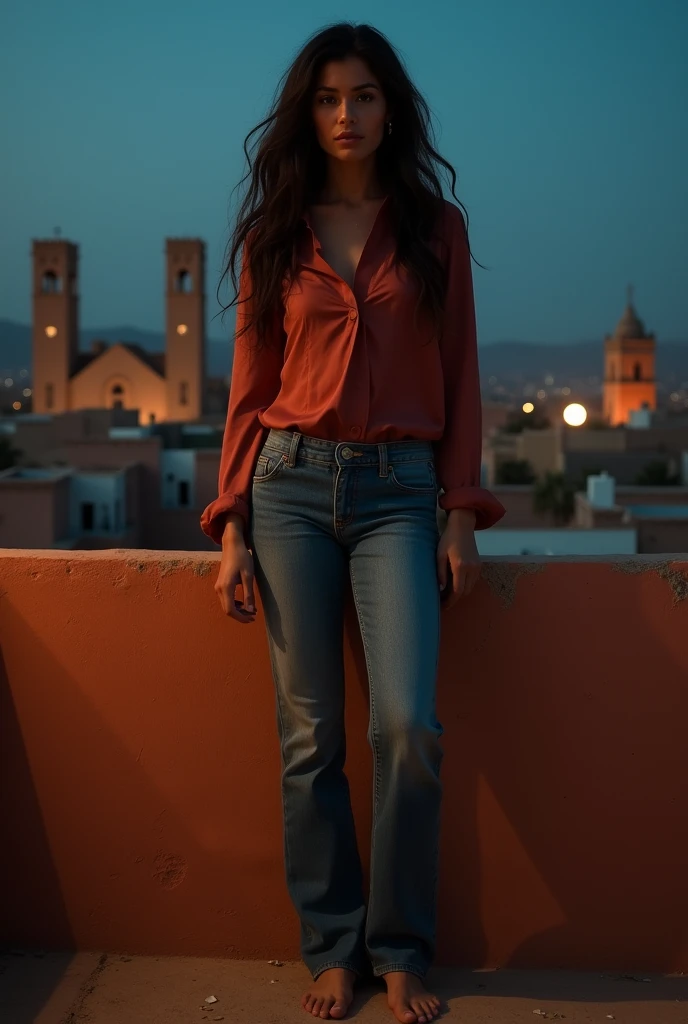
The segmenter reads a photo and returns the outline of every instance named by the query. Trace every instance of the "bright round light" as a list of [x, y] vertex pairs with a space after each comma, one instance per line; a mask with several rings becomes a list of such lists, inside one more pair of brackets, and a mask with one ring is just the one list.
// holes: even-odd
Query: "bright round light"
[[571, 403], [563, 410], [563, 418], [566, 423], [573, 426], [578, 426], [584, 423], [587, 418], [587, 412], [584, 406], [578, 403]]
[[531, 413], [534, 409], [534, 404], [531, 402], [525, 402], [522, 407], [522, 411], [526, 413]]

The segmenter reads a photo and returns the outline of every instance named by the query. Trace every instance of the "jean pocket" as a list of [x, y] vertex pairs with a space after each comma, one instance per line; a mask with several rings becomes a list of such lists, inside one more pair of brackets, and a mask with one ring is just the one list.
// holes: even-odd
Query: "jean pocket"
[[388, 465], [389, 473], [388, 478], [400, 491], [431, 494], [437, 492], [437, 484], [434, 464], [432, 460], [414, 459], [416, 460], [401, 461]]
[[278, 475], [284, 467], [286, 456], [279, 452], [272, 450], [264, 449], [258, 457], [252, 482], [259, 483], [272, 479]]

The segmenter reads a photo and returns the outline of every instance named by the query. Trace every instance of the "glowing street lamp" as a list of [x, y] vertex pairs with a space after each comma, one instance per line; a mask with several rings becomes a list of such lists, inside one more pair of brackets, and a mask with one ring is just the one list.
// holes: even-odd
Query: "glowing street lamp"
[[562, 416], [564, 420], [568, 425], [575, 426], [579, 426], [583, 424], [587, 418], [587, 412], [584, 406], [578, 403], [571, 403], [564, 408]]

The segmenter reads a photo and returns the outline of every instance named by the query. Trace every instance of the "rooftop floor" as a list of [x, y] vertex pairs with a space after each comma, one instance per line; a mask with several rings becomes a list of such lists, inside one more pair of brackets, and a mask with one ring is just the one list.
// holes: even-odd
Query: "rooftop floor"
[[[201, 1024], [205, 1021], [245, 1021], [254, 1024], [298, 1024], [309, 1017], [300, 1005], [301, 995], [311, 978], [301, 961], [290, 961], [276, 967], [264, 961], [243, 961], [212, 958], [130, 956], [93, 952], [38, 953], [6, 950], [0, 954], [0, 1019], [6, 1024]], [[566, 1024], [605, 1024], [611, 1019], [621, 1024], [685, 1024], [688, 1019], [688, 976], [677, 974], [505, 969], [477, 970], [435, 967], [426, 980], [443, 1002], [443, 1011], [437, 1019], [466, 1024], [515, 1024], [565, 1020]], [[354, 1002], [346, 1018], [365, 1024], [395, 1021], [386, 1001], [383, 980], [357, 986]], [[208, 1005], [203, 1001], [211, 995], [218, 1000]]]

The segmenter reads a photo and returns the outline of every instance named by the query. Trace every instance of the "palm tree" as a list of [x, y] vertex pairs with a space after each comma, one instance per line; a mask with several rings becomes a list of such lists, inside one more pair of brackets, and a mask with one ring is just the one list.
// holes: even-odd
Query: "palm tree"
[[676, 473], [672, 474], [669, 472], [669, 468], [666, 462], [662, 460], [654, 460], [649, 462], [644, 466], [643, 470], [636, 475], [634, 479], [634, 484], [649, 486], [659, 486], [680, 484], [681, 480], [680, 474]]
[[513, 459], [501, 461], [497, 464], [496, 471], [496, 484], [529, 484], [534, 482], [536, 478], [535, 474], [530, 463], [527, 459]]
[[0, 471], [13, 467], [17, 464], [17, 459], [24, 453], [19, 449], [13, 448], [9, 438], [0, 436]]
[[539, 479], [535, 485], [533, 495], [533, 506], [534, 512], [539, 514], [548, 513], [552, 514], [556, 526], [563, 526], [569, 521], [573, 514], [575, 505], [575, 491], [573, 486], [566, 478], [562, 472], [546, 471], [543, 477]]

